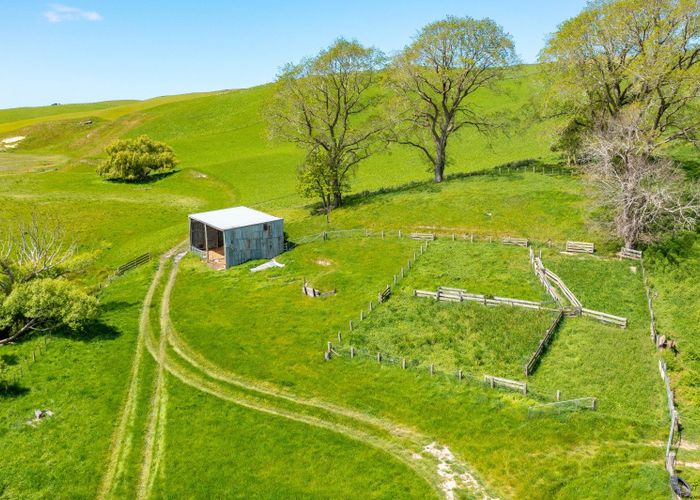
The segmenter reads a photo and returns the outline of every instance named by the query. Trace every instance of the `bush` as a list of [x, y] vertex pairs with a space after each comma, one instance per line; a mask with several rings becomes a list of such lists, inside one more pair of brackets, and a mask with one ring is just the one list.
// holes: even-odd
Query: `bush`
[[147, 136], [143, 135], [135, 139], [124, 139], [113, 142], [106, 150], [109, 158], [101, 163], [97, 169], [98, 174], [109, 180], [134, 181], [144, 181], [152, 174], [170, 171], [176, 166], [177, 162], [171, 147], [163, 143], [154, 141]]

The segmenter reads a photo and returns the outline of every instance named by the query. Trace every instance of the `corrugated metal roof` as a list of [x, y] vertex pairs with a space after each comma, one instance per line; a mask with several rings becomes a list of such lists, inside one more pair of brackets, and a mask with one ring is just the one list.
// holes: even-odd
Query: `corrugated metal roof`
[[240, 206], [188, 215], [190, 218], [196, 220], [221, 231], [276, 221], [283, 219], [244, 206]]

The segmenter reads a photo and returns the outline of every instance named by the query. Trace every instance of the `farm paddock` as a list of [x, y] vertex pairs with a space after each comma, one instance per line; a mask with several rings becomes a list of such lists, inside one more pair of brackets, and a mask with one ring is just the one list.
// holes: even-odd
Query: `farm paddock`
[[[493, 244], [437, 241], [417, 261], [388, 303], [376, 306], [376, 291], [383, 289], [418, 250], [420, 242], [376, 237], [320, 241], [300, 246], [278, 258], [287, 267], [251, 274], [245, 265], [224, 274], [207, 274], [190, 259], [184, 260], [172, 294], [173, 327], [192, 350], [218, 370], [300, 394], [397, 420], [445, 441], [484, 477], [487, 484], [508, 485], [506, 491], [524, 498], [535, 484], [539, 491], [561, 491], [561, 487], [537, 477], [538, 473], [568, 470], [575, 461], [578, 472], [573, 479], [603, 490], [613, 476], [637, 477], [639, 482], [629, 487], [643, 496], [665, 491], [664, 472], [652, 463], [659, 459], [659, 448], [644, 444], [662, 440], [665, 426], [663, 393], [658, 380], [641, 310], [630, 315], [630, 327], [626, 330], [600, 324], [588, 318], [566, 319], [537, 372], [528, 380], [535, 390], [553, 395], [559, 389], [565, 397], [598, 396], [599, 411], [547, 419], [526, 419], [529, 398], [445, 380], [360, 359], [323, 362], [321, 354], [326, 342], [341, 331], [348, 340], [348, 320], [355, 320], [357, 333], [372, 326], [373, 315], [390, 314], [393, 302], [401, 299], [402, 287], [440, 278], [440, 283], [460, 284], [476, 291], [488, 292], [484, 285], [501, 294], [534, 299], [545, 299], [530, 269], [526, 250]], [[561, 256], [583, 264], [583, 273], [590, 258], [624, 277], [630, 266], [613, 259]], [[306, 297], [299, 290], [304, 278], [324, 289], [338, 288], [338, 295], [321, 299]], [[195, 303], [211, 317], [206, 325], [198, 324], [184, 304]], [[263, 328], [269, 306], [278, 311], [279, 328]], [[633, 303], [644, 289], [628, 289], [625, 281], [616, 290]], [[374, 311], [361, 323], [359, 314], [373, 299]], [[463, 426], [466, 411], [470, 428], [479, 428], [479, 435], [467, 435]], [[508, 308], [488, 308], [488, 314], [511, 314]], [[243, 320], [233, 329], [227, 323], [232, 314]], [[543, 259], [554, 267], [555, 253], [544, 252]], [[581, 296], [597, 296], [595, 289], [585, 292], [570, 284]], [[609, 475], [600, 478], [598, 469], [605, 462]], [[219, 298], [211, 302], [211, 289], [221, 290]], [[438, 304], [447, 307], [478, 307], [464, 304]], [[631, 406], [640, 409], [633, 415], [624, 409]], [[555, 267], [565, 280], [574, 278]], [[523, 279], [509, 277], [504, 267]], [[391, 318], [399, 324], [411, 318]], [[507, 445], [501, 430], [508, 428]], [[544, 333], [536, 329], [534, 338]], [[583, 448], [592, 452], [581, 456]]]

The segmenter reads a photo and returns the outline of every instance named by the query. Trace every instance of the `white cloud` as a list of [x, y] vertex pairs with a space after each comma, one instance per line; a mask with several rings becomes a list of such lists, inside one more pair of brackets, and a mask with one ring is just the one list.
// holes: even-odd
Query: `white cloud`
[[73, 7], [60, 4], [51, 4], [49, 9], [43, 13], [44, 17], [51, 23], [58, 23], [68, 21], [78, 21], [82, 20], [87, 21], [99, 21], [103, 19], [99, 13], [95, 11], [88, 11]]

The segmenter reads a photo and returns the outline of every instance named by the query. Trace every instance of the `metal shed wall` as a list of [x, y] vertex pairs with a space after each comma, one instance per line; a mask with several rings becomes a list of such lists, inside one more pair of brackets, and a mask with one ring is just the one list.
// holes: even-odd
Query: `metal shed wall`
[[266, 223], [231, 229], [224, 231], [224, 242], [226, 257], [226, 267], [240, 264], [249, 260], [260, 259], [270, 259], [282, 253], [284, 249], [284, 231], [283, 220], [276, 220]]

